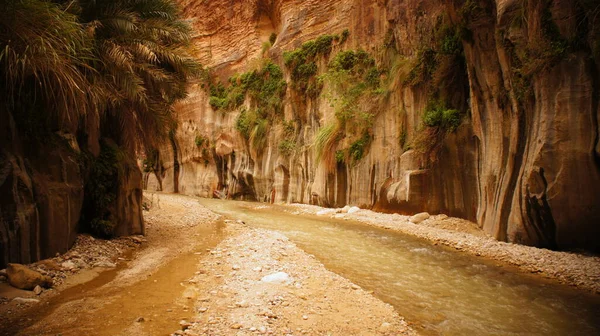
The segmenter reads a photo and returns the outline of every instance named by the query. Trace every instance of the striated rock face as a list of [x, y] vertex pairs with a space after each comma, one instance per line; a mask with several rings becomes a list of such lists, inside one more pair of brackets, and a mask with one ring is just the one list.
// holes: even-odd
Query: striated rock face
[[65, 253], [75, 240], [83, 199], [83, 182], [80, 169], [74, 152], [62, 146], [44, 146], [43, 150], [49, 155], [41, 156], [31, 156], [26, 160], [20, 155], [16, 155], [7, 149], [3, 149], [0, 155], [0, 231], [0, 266], [9, 262], [28, 263], [53, 256], [56, 252]]
[[[26, 141], [17, 133], [13, 120], [0, 113], [0, 120], [8, 120], [8, 123], [0, 123], [0, 269], [10, 263], [26, 264], [42, 259], [53, 257], [57, 253], [65, 253], [74, 243], [79, 230], [84, 200], [84, 184], [86, 177], [82, 167], [81, 152], [77, 141], [72, 134], [61, 133], [47, 135], [41, 142], [35, 139]], [[141, 205], [142, 191], [142, 176], [135, 161], [123, 166], [123, 173], [119, 175], [116, 201], [111, 210], [116, 224], [116, 235], [143, 234], [144, 230]]]
[[[189, 99], [178, 107], [180, 124], [170, 143], [160, 148], [156, 168], [144, 176], [147, 188], [197, 195], [277, 202], [298, 202], [332, 206], [353, 205], [403, 213], [441, 212], [475, 221], [490, 234], [501, 240], [546, 247], [597, 249], [600, 230], [599, 190], [600, 186], [600, 144], [598, 140], [599, 91], [598, 60], [590, 51], [596, 40], [595, 18], [584, 19], [589, 10], [578, 1], [450, 0], [422, 1], [394, 0], [349, 0], [339, 1], [259, 0], [239, 2], [181, 0], [186, 15], [193, 19], [198, 34], [194, 40], [203, 63], [212, 70], [216, 80], [224, 81], [232, 75], [261, 67], [261, 58], [270, 58], [284, 70], [287, 83], [280, 120], [270, 120], [264, 145], [255, 146], [235, 128], [242, 110], [255, 108], [249, 96], [241, 107], [226, 111], [212, 109], [206, 83], [193, 87]], [[281, 54], [325, 34], [340, 34], [345, 28], [351, 33], [345, 43], [335, 43], [330, 55], [317, 60], [318, 74], [324, 74], [335, 55], [341, 51], [363, 49], [373, 56], [384, 71], [385, 94], [355, 105], [374, 116], [369, 125], [370, 144], [358, 160], [327, 161], [337, 151], [349, 149], [359, 135], [358, 130], [346, 127], [346, 136], [324, 155], [318, 155], [314, 141], [320, 130], [338, 119], [333, 86], [326, 81], [322, 93], [313, 99], [298, 93]], [[425, 125], [424, 114], [432, 100], [442, 98], [466, 116], [454, 131], [440, 131]], [[449, 25], [460, 34], [460, 61], [444, 68], [448, 45], [439, 32]], [[292, 123], [294, 150], [290, 153], [281, 152], [288, 124]], [[427, 74], [427, 54], [436, 50], [433, 73]], [[273, 46], [264, 46], [272, 32], [278, 35]], [[425, 80], [415, 81], [415, 68], [423, 73]], [[423, 150], [421, 144], [434, 143], [435, 151]], [[198, 137], [207, 140], [198, 145]]]

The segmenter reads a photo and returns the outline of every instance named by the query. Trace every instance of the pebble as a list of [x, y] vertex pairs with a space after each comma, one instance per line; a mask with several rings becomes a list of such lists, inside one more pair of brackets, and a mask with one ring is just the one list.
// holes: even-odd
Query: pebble
[[198, 309], [198, 312], [203, 313], [207, 311], [209, 309], [205, 307], [202, 307]]
[[357, 290], [360, 289], [360, 286], [356, 285], [357, 284], [352, 284], [351, 287], [353, 290]]
[[240, 266], [238, 265], [233, 265], [232, 268], [234, 270], [240, 270]]
[[38, 284], [33, 290], [33, 291], [36, 295], [40, 295], [43, 291], [43, 290]]
[[242, 327], [242, 325], [238, 323], [236, 323], [230, 326], [232, 327], [230, 328], [235, 329], [241, 329]]
[[303, 315], [302, 318], [304, 320], [308, 320], [308, 316], [307, 315]]
[[138, 317], [136, 320], [136, 322], [145, 322], [145, 318], [143, 317]]

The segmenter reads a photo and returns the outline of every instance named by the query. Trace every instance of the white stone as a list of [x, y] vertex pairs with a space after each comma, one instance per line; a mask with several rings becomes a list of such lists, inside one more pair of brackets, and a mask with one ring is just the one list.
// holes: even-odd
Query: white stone
[[416, 224], [420, 223], [425, 220], [429, 218], [430, 218], [430, 214], [426, 212], [422, 212], [414, 215], [409, 218], [409, 221], [412, 223]]
[[62, 263], [61, 266], [62, 268], [67, 270], [71, 270], [75, 268], [77, 268], [76, 267], [75, 263], [69, 260]]
[[341, 209], [342, 214], [343, 213], [347, 213], [348, 211], [351, 207], [352, 206], [347, 205], [345, 206]]
[[352, 214], [358, 212], [360, 209], [361, 211], [361, 209], [355, 206], [351, 207], [350, 209], [348, 209], [347, 213], [350, 214]]
[[282, 283], [290, 281], [290, 278], [288, 274], [284, 272], [278, 272], [263, 277], [261, 280], [262, 282], [271, 283]]

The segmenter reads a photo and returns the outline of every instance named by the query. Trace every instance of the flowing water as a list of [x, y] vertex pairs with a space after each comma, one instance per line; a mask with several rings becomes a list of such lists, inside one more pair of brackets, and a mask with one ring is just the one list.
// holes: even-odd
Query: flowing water
[[241, 219], [251, 226], [275, 230], [283, 233], [304, 250], [314, 255], [329, 269], [372, 291], [380, 299], [393, 305], [396, 309], [415, 329], [426, 335], [600, 335], [600, 296], [552, 283], [537, 276], [529, 275], [508, 267], [500, 267], [491, 262], [429, 243], [413, 237], [353, 222], [306, 215], [293, 215], [271, 206], [265, 209], [254, 210], [255, 204], [231, 201], [200, 199], [200, 203], [214, 211], [235, 219]]

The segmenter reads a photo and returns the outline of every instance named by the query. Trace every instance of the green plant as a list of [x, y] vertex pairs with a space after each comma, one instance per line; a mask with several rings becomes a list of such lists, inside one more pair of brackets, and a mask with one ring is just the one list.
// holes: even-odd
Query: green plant
[[340, 44], [344, 44], [347, 40], [350, 34], [350, 33], [349, 29], [344, 29], [341, 34]]
[[372, 139], [371, 135], [365, 131], [362, 136], [351, 144], [349, 148], [349, 155], [351, 159], [355, 162], [360, 161], [363, 157], [371, 143]]
[[339, 124], [335, 123], [331, 123], [320, 128], [319, 128], [318, 132], [315, 137], [313, 144], [315, 148], [316, 157], [317, 161], [326, 156], [326, 161], [331, 161], [330, 157], [331, 155], [326, 155], [332, 153], [334, 148], [337, 144], [340, 133]]
[[215, 110], [232, 110], [242, 106], [248, 94], [250, 96], [252, 104], [259, 106], [272, 114], [278, 114], [282, 106], [282, 98], [285, 93], [287, 84], [283, 78], [283, 73], [278, 65], [269, 60], [261, 69], [255, 70], [240, 74], [233, 75], [228, 81], [229, 85], [226, 88], [221, 82], [208, 84], [210, 96], [209, 103]]
[[283, 52], [284, 64], [291, 71], [292, 85], [293, 89], [301, 92], [310, 98], [316, 98], [319, 94], [323, 84], [318, 82], [316, 75], [318, 72], [317, 57], [325, 57], [329, 55], [332, 49], [333, 43], [336, 39], [336, 36], [330, 35], [320, 35], [317, 39], [306, 42], [299, 48], [292, 51]]
[[447, 109], [442, 103], [438, 102], [430, 102], [427, 107], [424, 113], [423, 120], [423, 125], [430, 127], [438, 127], [444, 130], [451, 131], [451, 132], [455, 130], [459, 127], [462, 122], [463, 114], [459, 111], [455, 109]]
[[247, 110], [243, 109], [238, 116], [236, 123], [236, 129], [244, 138], [249, 139], [250, 135], [251, 128], [252, 128], [256, 119], [255, 113], [249, 112]]
[[277, 38], [277, 34], [274, 32], [270, 34], [269, 39], [270, 44], [273, 45], [275, 44]]
[[335, 154], [335, 159], [337, 163], [343, 163], [345, 160], [345, 151], [343, 150], [337, 150]]
[[278, 148], [281, 154], [286, 157], [290, 156], [294, 151], [296, 147], [296, 145], [294, 141], [285, 139], [287, 140], [285, 140], [281, 141], [278, 146]]
[[112, 237], [114, 226], [112, 222], [111, 208], [116, 200], [117, 195], [119, 170], [120, 166], [120, 159], [123, 155], [118, 147], [113, 143], [102, 141], [100, 154], [96, 158], [88, 154], [87, 164], [89, 171], [89, 176], [86, 182], [84, 191], [86, 196], [84, 200], [84, 209], [82, 220], [84, 226], [88, 228], [91, 233], [104, 237]]
[[250, 134], [249, 141], [253, 148], [258, 151], [262, 151], [266, 145], [269, 128], [269, 120], [260, 118], [255, 121], [255, 124]]
[[208, 143], [208, 139], [200, 135], [196, 135], [194, 142], [197, 147], [202, 147], [203, 145]]

